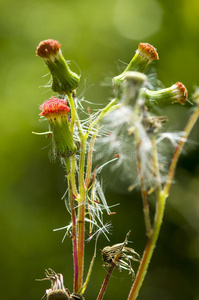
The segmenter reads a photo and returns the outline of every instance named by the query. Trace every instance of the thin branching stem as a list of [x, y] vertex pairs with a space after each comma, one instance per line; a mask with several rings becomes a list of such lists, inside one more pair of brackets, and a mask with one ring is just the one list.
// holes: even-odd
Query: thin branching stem
[[168, 197], [174, 175], [175, 170], [180, 154], [185, 143], [189, 135], [199, 116], [199, 106], [194, 111], [189, 120], [184, 130], [184, 133], [181, 138], [176, 148], [169, 168], [167, 180], [163, 189], [160, 192], [160, 185], [159, 187], [159, 191], [157, 194], [156, 210], [155, 213], [153, 226], [151, 235], [146, 245], [142, 258], [136, 277], [129, 294], [128, 300], [134, 300], [137, 298], [138, 294], [143, 282], [156, 244], [159, 234], [163, 218], [165, 205], [167, 197]]
[[139, 135], [138, 130], [137, 132], [136, 128], [134, 133], [137, 146], [137, 166], [139, 177], [141, 189], [142, 198], [143, 202], [143, 207], [144, 217], [146, 230], [146, 234], [149, 238], [151, 234], [151, 225], [150, 214], [150, 210], [148, 200], [148, 196], [145, 184], [145, 180], [144, 175], [142, 169], [142, 163], [140, 155], [140, 147], [142, 142]]
[[86, 139], [83, 135], [80, 144], [80, 152], [79, 173], [79, 188], [78, 209], [78, 259], [78, 265], [79, 269], [78, 280], [78, 290], [81, 288], [83, 280], [84, 257], [84, 253], [85, 233], [85, 207], [86, 193], [84, 177], [85, 162], [86, 146]]
[[165, 202], [166, 199], [162, 193], [160, 193], [158, 197], [158, 200], [156, 206], [156, 211], [154, 220], [154, 224], [153, 228], [152, 233], [146, 245], [142, 258], [136, 277], [128, 297], [128, 300], [135, 300], [137, 297], [140, 289], [145, 277], [151, 258], [157, 241], [162, 221], [164, 212]]
[[75, 177], [76, 173], [76, 158], [75, 154], [73, 154], [70, 159], [70, 164], [71, 176], [70, 174], [71, 178], [71, 183], [73, 194], [75, 198], [78, 198], [78, 193], [76, 185]]
[[193, 113], [190, 117], [188, 122], [183, 132], [183, 134], [176, 148], [170, 165], [166, 182], [164, 188], [164, 192], [166, 196], [168, 196], [174, 176], [175, 169], [180, 155], [183, 147], [191, 131], [199, 117], [199, 107], [196, 107], [196, 108]]
[[78, 129], [80, 138], [82, 137], [83, 133], [81, 123], [79, 119], [79, 117], [75, 107], [74, 101], [72, 95], [72, 93], [69, 93], [68, 96], [70, 106], [71, 110], [71, 114], [70, 131], [72, 135], [74, 131], [74, 125], [76, 125]]
[[121, 252], [119, 253], [115, 256], [113, 261], [112, 261], [111, 265], [108, 270], [107, 274], [104, 280], [99, 293], [96, 300], [100, 300], [103, 299], [105, 292], [111, 276], [114, 269], [116, 265], [116, 263], [119, 259], [121, 256]]
[[106, 114], [119, 107], [121, 105], [117, 104], [118, 99], [116, 98], [114, 98], [101, 112], [97, 118], [91, 123], [87, 131], [86, 136], [88, 136], [92, 129], [95, 128], [96, 124], [98, 127], [99, 125], [103, 119], [106, 115]]
[[88, 186], [90, 181], [92, 166], [92, 159], [94, 150], [94, 146], [96, 138], [98, 134], [99, 128], [100, 130], [100, 125], [104, 117], [110, 112], [115, 109], [119, 107], [119, 104], [116, 104], [118, 100], [119, 99], [115, 98], [103, 109], [99, 115], [90, 125], [86, 134], [87, 138], [92, 129], [94, 129], [89, 146], [88, 153], [87, 164], [86, 179], [85, 183], [88, 188]]
[[97, 249], [96, 245], [97, 247], [97, 243], [96, 241], [95, 246], [94, 252], [89, 268], [86, 278], [86, 279], [84, 283], [81, 288], [81, 290], [77, 293], [83, 294], [85, 291], [87, 287], [88, 283], [90, 279], [94, 264], [96, 256], [96, 249], [97, 251], [96, 247]]
[[71, 171], [69, 161], [68, 159], [65, 159], [66, 169], [67, 173], [68, 187], [69, 192], [70, 208], [71, 212], [72, 228], [72, 234], [71, 236], [73, 248], [73, 254], [74, 272], [74, 291], [77, 292], [78, 288], [78, 259], [77, 240], [77, 231], [76, 216], [74, 204], [74, 197], [73, 190], [71, 182]]

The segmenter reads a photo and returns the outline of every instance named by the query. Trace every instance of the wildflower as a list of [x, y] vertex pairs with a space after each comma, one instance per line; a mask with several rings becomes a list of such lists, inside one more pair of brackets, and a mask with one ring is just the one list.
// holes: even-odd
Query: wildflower
[[70, 131], [69, 126], [68, 114], [70, 110], [70, 109], [67, 105], [67, 101], [65, 100], [59, 99], [55, 97], [52, 97], [52, 98], [44, 102], [40, 107], [41, 111], [40, 115], [45, 117], [49, 120], [50, 128], [53, 134], [53, 137], [55, 149], [56, 154], [62, 156], [60, 157], [68, 158], [73, 155], [76, 150], [76, 145], [74, 144], [72, 135]]
[[136, 53], [124, 71], [119, 75], [113, 78], [113, 84], [115, 88], [118, 98], [120, 98], [122, 93], [121, 88], [121, 86], [125, 78], [126, 71], [130, 71], [145, 72], [148, 66], [152, 61], [157, 60], [159, 59], [158, 54], [155, 48], [151, 45], [147, 43], [140, 43], [137, 50], [136, 49]]
[[136, 54], [134, 58], [134, 62], [131, 62], [133, 63], [135, 69], [136, 64], [138, 67], [138, 71], [140, 72], [144, 72], [150, 63], [155, 60], [159, 60], [158, 54], [155, 48], [151, 45], [147, 43], [140, 43], [136, 52]]
[[42, 58], [48, 67], [51, 73], [52, 77], [52, 90], [61, 94], [66, 94], [70, 93], [77, 88], [80, 79], [78, 75], [70, 70], [70, 69], [61, 52], [60, 46], [61, 48], [61, 46], [58, 41], [50, 39], [40, 42], [40, 43], [37, 48], [36, 53], [36, 54]]
[[146, 99], [145, 103], [146, 105], [149, 104], [149, 106], [151, 102], [154, 101], [159, 104], [167, 104], [175, 102], [177, 102], [181, 104], [184, 104], [187, 98], [187, 90], [185, 86], [182, 83], [178, 82], [174, 84], [171, 87], [163, 89], [156, 91], [152, 91], [148, 89], [144, 88], [142, 92], [142, 94]]

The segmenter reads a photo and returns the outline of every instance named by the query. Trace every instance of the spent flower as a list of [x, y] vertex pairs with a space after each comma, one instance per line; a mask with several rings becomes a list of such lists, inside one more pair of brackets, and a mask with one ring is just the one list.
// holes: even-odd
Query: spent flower
[[61, 46], [58, 41], [50, 39], [40, 42], [40, 43], [37, 48], [36, 53], [36, 54], [42, 58], [48, 67], [51, 73], [52, 77], [52, 90], [61, 94], [66, 94], [70, 93], [77, 88], [80, 78], [76, 73], [72, 72], [64, 58], [61, 51]]
[[45, 270], [45, 272], [46, 278], [42, 279], [38, 279], [38, 281], [49, 280], [51, 281], [51, 288], [47, 290], [46, 291], [45, 295], [41, 298], [43, 299], [47, 296], [47, 300], [84, 300], [84, 297], [76, 293], [72, 293], [71, 295], [69, 289], [64, 287], [63, 276], [61, 273], [58, 274], [50, 268], [49, 268]]

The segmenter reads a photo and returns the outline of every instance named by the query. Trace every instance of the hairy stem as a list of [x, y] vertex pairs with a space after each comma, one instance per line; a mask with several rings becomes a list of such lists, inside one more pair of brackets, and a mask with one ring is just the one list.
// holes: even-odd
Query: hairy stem
[[146, 234], [149, 238], [151, 234], [151, 227], [150, 212], [148, 200], [148, 195], [146, 190], [145, 181], [144, 175], [142, 169], [143, 169], [142, 164], [140, 152], [140, 147], [142, 142], [139, 136], [139, 134], [136, 129], [134, 133], [137, 146], [137, 167], [140, 181], [141, 191], [143, 203], [143, 207], [144, 217], [146, 230]]
[[150, 237], [145, 248], [139, 268], [133, 285], [129, 294], [128, 299], [129, 300], [135, 300], [137, 297], [140, 289], [143, 282], [153, 253], [159, 234], [163, 217], [166, 198], [164, 193], [160, 193], [158, 199], [156, 206], [156, 213], [154, 219], [154, 225], [151, 236]]
[[72, 135], [74, 130], [74, 126], [76, 123], [77, 129], [78, 127], [80, 138], [83, 134], [82, 129], [78, 114], [77, 113], [74, 102], [71, 92], [70, 94], [69, 92], [68, 97], [69, 101], [71, 110], [71, 114], [70, 131]]
[[69, 192], [70, 208], [71, 212], [72, 228], [72, 236], [71, 234], [73, 249], [73, 254], [74, 272], [74, 291], [77, 292], [78, 288], [78, 260], [77, 241], [77, 234], [76, 217], [74, 203], [74, 198], [72, 186], [71, 181], [71, 173], [69, 161], [68, 159], [65, 159], [67, 174], [68, 186]]
[[90, 180], [91, 173], [92, 167], [92, 161], [94, 146], [96, 138], [97, 137], [101, 122], [106, 115], [107, 114], [113, 110], [119, 107], [120, 106], [116, 104], [118, 100], [119, 99], [115, 98], [103, 109], [99, 115], [90, 125], [86, 134], [86, 139], [93, 128], [94, 130], [91, 139], [88, 152], [87, 166], [86, 177], [86, 182], [85, 180], [86, 187], [88, 187]]
[[[199, 107], [197, 107], [191, 116], [184, 130], [184, 133], [176, 148], [169, 168], [167, 180], [164, 187], [162, 191], [160, 189], [160, 185], [159, 185], [156, 205], [156, 209], [153, 226], [152, 230], [152, 234], [148, 240], [142, 258], [135, 280], [128, 296], [128, 300], [135, 300], [137, 297], [140, 289], [143, 282], [154, 250], [159, 234], [163, 218], [164, 213], [164, 209], [167, 197], [168, 197], [174, 175], [175, 170], [180, 154], [185, 143], [189, 135], [199, 116]], [[157, 163], [157, 158], [155, 158], [155, 159]]]
[[164, 188], [164, 193], [168, 196], [174, 176], [175, 169], [181, 152], [184, 145], [191, 131], [199, 117], [199, 107], [197, 107], [194, 111], [190, 117], [188, 122], [186, 126], [185, 127], [183, 134], [176, 148], [170, 165], [166, 182]]
[[110, 266], [106, 276], [101, 287], [100, 291], [96, 300], [100, 300], [104, 298], [103, 297], [105, 293], [107, 286], [109, 282], [109, 280], [116, 265], [116, 263], [119, 259], [121, 256], [121, 252], [119, 253], [115, 256], [113, 262], [112, 260], [111, 266]]
[[85, 230], [85, 208], [86, 192], [84, 178], [85, 159], [86, 149], [86, 140], [84, 136], [83, 136], [81, 140], [80, 147], [80, 152], [79, 173], [79, 189], [78, 210], [78, 269], [79, 267], [78, 274], [78, 290], [81, 288], [83, 280], [83, 276], [84, 258], [84, 250], [85, 236], [84, 238]]
[[[114, 99], [103, 109], [99, 115], [90, 125], [87, 131], [86, 136], [88, 136], [90, 132], [97, 124], [98, 127], [100, 123], [107, 113], [111, 112], [113, 110], [118, 107], [119, 107], [119, 104], [116, 104], [118, 100], [116, 97], [115, 99]], [[97, 131], [98, 133], [98, 130]]]

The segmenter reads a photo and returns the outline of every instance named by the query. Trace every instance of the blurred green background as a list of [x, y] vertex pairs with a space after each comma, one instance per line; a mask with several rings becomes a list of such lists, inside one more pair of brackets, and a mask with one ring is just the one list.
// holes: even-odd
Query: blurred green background
[[[98, 1], [92, 0], [39, 0], [32, 1], [26, 0], [1, 0], [0, 5], [0, 72], [1, 76], [0, 87], [1, 94], [0, 105], [1, 112], [0, 125], [1, 142], [0, 147], [1, 171], [0, 186], [0, 229], [1, 245], [0, 249], [1, 299], [7, 300], [40, 299], [50, 286], [48, 282], [36, 282], [35, 278], [44, 278], [44, 269], [50, 267], [64, 275], [66, 286], [72, 291], [72, 265], [71, 244], [68, 238], [61, 244], [65, 231], [53, 232], [53, 229], [68, 225], [69, 215], [61, 198], [66, 189], [66, 182], [64, 178], [64, 171], [59, 162], [51, 163], [49, 158], [50, 142], [43, 136], [34, 136], [31, 131], [41, 132], [47, 130], [47, 122], [39, 123], [39, 105], [52, 95], [51, 91], [42, 87], [48, 82], [49, 77], [42, 77], [48, 72], [41, 59], [35, 56], [36, 47], [40, 41], [49, 38], [56, 39], [61, 43], [64, 55], [71, 63], [73, 70], [81, 74], [81, 84], [79, 88], [79, 97], [84, 95], [87, 100], [98, 103], [107, 103], [112, 93], [111, 88], [103, 85], [105, 77], [117, 75], [124, 66], [119, 60], [129, 63], [139, 42], [148, 42], [157, 48], [160, 58], [155, 64], [159, 77], [167, 87], [178, 81], [184, 82], [191, 95], [193, 87], [199, 83], [199, 0], [104, 0]], [[159, 240], [145, 281], [139, 296], [140, 300], [161, 299], [159, 300], [189, 299], [199, 300], [198, 276], [199, 268], [199, 136], [199, 124], [197, 123], [178, 165], [176, 180], [167, 203], [164, 220]], [[113, 184], [111, 189], [106, 189], [107, 200], [110, 205], [120, 203], [115, 209], [116, 215], [107, 217], [107, 221], [112, 220], [113, 226], [111, 244], [122, 242], [128, 230], [132, 228], [131, 239], [134, 243], [133, 247], [141, 254], [146, 241], [145, 237], [141, 201], [138, 191], [131, 194], [121, 192], [122, 187], [115, 189]], [[131, 283], [131, 277], [124, 271], [115, 270], [104, 299], [126, 299]], [[91, 281], [85, 296], [86, 300], [95, 299], [107, 271], [102, 266], [100, 250], [109, 243], [101, 236], [98, 243], [97, 257]], [[173, 106], [165, 109], [170, 118], [170, 130], [182, 130], [190, 114], [190, 107]], [[85, 270], [89, 269], [89, 260], [93, 252], [94, 241], [86, 244], [86, 255]]]

